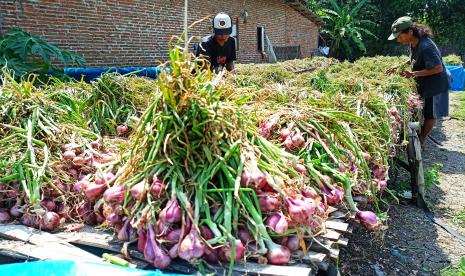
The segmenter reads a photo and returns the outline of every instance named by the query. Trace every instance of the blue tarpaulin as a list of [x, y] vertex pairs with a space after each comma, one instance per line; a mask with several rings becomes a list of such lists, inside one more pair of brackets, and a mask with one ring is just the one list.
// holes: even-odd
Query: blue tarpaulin
[[183, 276], [180, 274], [166, 274], [158, 270], [142, 270], [108, 264], [102, 264], [85, 262], [62, 261], [58, 260], [56, 261], [39, 261], [31, 262], [0, 265], [0, 275], [23, 276], [90, 276], [168, 276]]
[[162, 70], [162, 67], [125, 67], [121, 68], [111, 67], [105, 67], [103, 68], [65, 68], [64, 73], [73, 78], [79, 80], [81, 80], [82, 77], [85, 82], [89, 82], [99, 77], [106, 72], [115, 72], [119, 73], [123, 75], [128, 74], [134, 74], [139, 76], [143, 76], [155, 79]]
[[465, 71], [463, 66], [446, 66], [446, 68], [450, 71], [452, 80], [451, 90], [454, 91], [461, 91], [465, 90]]

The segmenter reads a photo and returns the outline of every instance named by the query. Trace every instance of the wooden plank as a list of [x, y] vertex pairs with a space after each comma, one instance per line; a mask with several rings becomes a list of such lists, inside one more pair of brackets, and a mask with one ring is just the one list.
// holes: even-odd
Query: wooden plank
[[329, 217], [333, 219], [337, 219], [344, 218], [348, 215], [346, 214], [348, 213], [340, 211], [336, 211], [332, 213], [331, 213]]
[[337, 221], [341, 219], [343, 219], [343, 222], [349, 219], [355, 219], [355, 213], [353, 212], [348, 212], [336, 211], [332, 213], [331, 213], [329, 217], [332, 219], [330, 220], [335, 220]]
[[340, 239], [336, 242], [337, 244], [345, 247], [348, 246], [349, 239], [347, 238], [342, 238]]
[[322, 234], [322, 238], [333, 240], [338, 240], [340, 239], [342, 234], [336, 231], [330, 230], [328, 230], [323, 236]]
[[347, 223], [341, 222], [339, 221], [329, 220], [325, 222], [326, 229], [327, 228], [335, 230], [345, 232], [349, 229], [349, 224]]
[[112, 234], [108, 232], [99, 230], [89, 226], [84, 226], [84, 227], [74, 232], [63, 232], [55, 233], [55, 236], [63, 240], [69, 241], [69, 242], [100, 248], [118, 252], [122, 249], [118, 246], [118, 242], [114, 238]]
[[349, 225], [349, 226], [346, 232], [349, 233], [353, 233], [353, 225]]
[[309, 261], [317, 265], [318, 268], [324, 271], [325, 271], [328, 269], [329, 265], [328, 258], [327, 254], [317, 253], [318, 252], [309, 251], [307, 255], [308, 255]]
[[311, 262], [322, 262], [326, 260], [327, 259], [327, 255], [325, 254], [312, 251], [308, 251], [306, 254], [304, 251], [300, 250], [293, 252], [292, 257], [297, 258], [303, 261], [306, 261], [306, 263]]
[[[85, 226], [74, 232], [60, 232], [55, 234], [56, 237], [74, 244], [84, 245], [111, 251], [116, 253], [120, 253], [123, 247], [123, 243], [115, 238], [110, 232], [99, 230], [89, 226]], [[143, 263], [139, 261], [133, 260], [131, 261], [136, 263], [137, 267], [142, 268], [147, 267], [147, 264], [142, 253], [137, 250], [132, 249], [128, 248], [128, 254], [135, 259], [144, 261]]]
[[[266, 265], [262, 265], [254, 263], [247, 263], [243, 264], [236, 264], [233, 269], [238, 275], [245, 275], [243, 274], [252, 275], [257, 275], [270, 276], [274, 275], [279, 276], [307, 276], [312, 275], [312, 269], [307, 267], [293, 266], [288, 266]], [[227, 271], [227, 267], [215, 266], [211, 266], [215, 269], [216, 275], [222, 275]]]
[[338, 260], [339, 258], [340, 251], [339, 249], [331, 248], [330, 251], [330, 257], [333, 259]]
[[330, 247], [323, 243], [312, 242], [312, 243], [309, 248], [311, 250], [315, 252], [329, 255], [331, 253], [330, 248]]
[[26, 254], [24, 254], [15, 250], [15, 248], [19, 248], [25, 244], [27, 244], [25, 242], [12, 240], [0, 239], [0, 255], [10, 257], [14, 259], [21, 260], [32, 260], [30, 261], [40, 260], [39, 258], [30, 255], [29, 252]]
[[198, 271], [195, 267], [186, 261], [178, 258], [173, 260], [172, 261], [169, 266], [166, 270], [175, 272], [180, 273], [192, 275], [196, 275]]
[[66, 260], [84, 261], [102, 263], [103, 261], [98, 257], [61, 240], [53, 235], [45, 232], [22, 225], [0, 225], [0, 236], [9, 239], [21, 241], [25, 242], [24, 246], [19, 248], [13, 248], [19, 253], [28, 255], [28, 251], [31, 256], [40, 256], [41, 259]]

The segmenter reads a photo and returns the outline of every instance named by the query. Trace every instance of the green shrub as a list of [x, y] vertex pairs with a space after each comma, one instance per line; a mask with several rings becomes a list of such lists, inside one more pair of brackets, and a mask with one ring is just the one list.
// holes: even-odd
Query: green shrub
[[29, 34], [18, 27], [14, 27], [7, 32], [3, 37], [0, 37], [0, 67], [6, 67], [13, 70], [16, 77], [32, 73], [37, 74], [42, 77], [48, 75], [59, 76], [63, 76], [63, 70], [57, 66], [59, 65], [67, 66], [71, 64], [76, 64], [82, 66], [84, 62], [84, 58], [68, 51], [64, 51], [37, 36]]
[[453, 54], [446, 56], [443, 59], [444, 63], [447, 65], [455, 65], [459, 66], [463, 64], [463, 62], [460, 56]]

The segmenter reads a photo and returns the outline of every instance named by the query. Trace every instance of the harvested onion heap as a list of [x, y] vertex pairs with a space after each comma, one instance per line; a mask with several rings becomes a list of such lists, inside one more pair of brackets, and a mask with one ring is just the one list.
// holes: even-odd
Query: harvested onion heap
[[[54, 183], [41, 187], [42, 191], [36, 198], [41, 207], [33, 208], [24, 202], [13, 203], [10, 198], [22, 198], [24, 190], [18, 181], [19, 175], [13, 174], [0, 185], [0, 201], [11, 210], [0, 210], [0, 222], [10, 221], [12, 217], [20, 217], [24, 224], [52, 231], [64, 220], [79, 219], [90, 225], [106, 225], [115, 229], [118, 239], [125, 241], [137, 241], [137, 246], [147, 260], [159, 268], [167, 267], [173, 259], [178, 257], [193, 262], [202, 259], [211, 262], [221, 261], [233, 263], [251, 255], [274, 264], [287, 264], [292, 251], [297, 250], [320, 232], [328, 214], [328, 206], [348, 204], [361, 223], [369, 229], [375, 229], [380, 223], [374, 212], [358, 210], [352, 199], [352, 194], [364, 194], [374, 199], [376, 193], [385, 189], [387, 178], [387, 152], [402, 127], [402, 111], [395, 108], [404, 104], [400, 101], [387, 107], [382, 98], [368, 97], [377, 104], [366, 101], [357, 116], [358, 100], [339, 93], [332, 99], [319, 98], [315, 101], [278, 102], [275, 108], [262, 101], [260, 120], [266, 118], [257, 130], [252, 112], [247, 111], [243, 98], [227, 83], [217, 84], [210, 72], [201, 71], [194, 74], [200, 61], [194, 60], [180, 48], [174, 47], [171, 51], [170, 75], [164, 72], [157, 78], [156, 94], [129, 137], [129, 149], [123, 147], [119, 154], [106, 143], [106, 147], [98, 142], [65, 145], [61, 150], [61, 161], [49, 164], [55, 175], [46, 175]], [[129, 127], [122, 125], [115, 130], [124, 137]], [[378, 121], [387, 121], [380, 133]], [[406, 104], [417, 106], [419, 101], [413, 100]], [[67, 193], [70, 189], [75, 193], [71, 198]], [[365, 101], [368, 96], [361, 94], [360, 98]], [[334, 102], [341, 105], [331, 109]], [[270, 76], [279, 76], [270, 70]], [[378, 108], [370, 111], [369, 105]], [[285, 92], [292, 96], [292, 90]], [[34, 149], [39, 152], [39, 145]]]
[[[346, 199], [351, 200], [351, 180], [347, 173], [338, 171], [326, 164], [322, 164], [320, 169], [328, 170], [327, 174], [321, 173], [305, 160], [275, 143], [268, 141], [274, 122], [269, 127], [269, 136], [263, 128], [258, 130], [238, 105], [227, 100], [229, 91], [224, 84], [215, 85], [211, 72], [201, 71], [194, 76], [190, 73], [199, 66], [182, 52], [180, 48], [174, 46], [171, 50], [171, 74], [162, 73], [158, 79], [159, 94], [141, 118], [139, 124], [130, 138], [132, 148], [122, 154], [121, 162], [84, 179], [76, 184], [77, 189], [86, 197], [86, 203], [82, 208], [97, 218], [101, 216], [107, 225], [114, 227], [120, 240], [125, 241], [137, 240], [137, 247], [144, 255], [145, 259], [158, 268], [165, 268], [177, 257], [193, 262], [202, 259], [212, 262], [219, 261], [234, 263], [249, 255], [263, 255], [271, 264], [285, 264], [289, 262], [291, 251], [298, 250], [305, 242], [319, 233], [327, 216], [328, 204], [342, 204], [345, 188]], [[285, 135], [290, 138], [293, 151], [305, 149], [307, 142], [305, 135], [296, 129]], [[376, 216], [370, 212], [372, 227], [378, 223]], [[332, 185], [333, 178], [339, 185]]]
[[[221, 85], [215, 86], [210, 72], [200, 72], [194, 77], [191, 73], [197, 66], [176, 47], [172, 51], [171, 74], [162, 73], [158, 79], [160, 93], [145, 113], [131, 138], [133, 147], [111, 181], [112, 185], [104, 191], [99, 190], [104, 199], [103, 210], [108, 223], [116, 227], [120, 240], [130, 241], [137, 233], [139, 250], [144, 253], [145, 258], [159, 268], [164, 268], [176, 257], [191, 261], [203, 258], [209, 261], [219, 260], [233, 263], [244, 258], [245, 254], [265, 254], [270, 263], [285, 264], [290, 260], [290, 249], [296, 250], [298, 242], [294, 238], [285, 238], [299, 233], [300, 237], [311, 236], [320, 229], [326, 215], [326, 206], [315, 192], [306, 198], [301, 192], [305, 187], [305, 177], [294, 168], [298, 161], [297, 157], [288, 153], [257, 135], [252, 123], [238, 106], [224, 99], [228, 91]], [[109, 216], [119, 216], [120, 220], [108, 221]], [[277, 244], [278, 239], [285, 245]]]

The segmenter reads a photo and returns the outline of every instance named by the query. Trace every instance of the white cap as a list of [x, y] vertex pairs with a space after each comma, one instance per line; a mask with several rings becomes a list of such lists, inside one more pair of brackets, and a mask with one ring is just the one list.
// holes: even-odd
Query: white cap
[[213, 21], [213, 25], [214, 33], [218, 35], [230, 35], [232, 32], [232, 21], [228, 14], [223, 13], [219, 13], [214, 17]]

